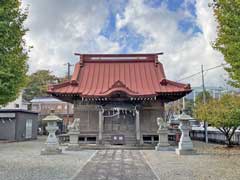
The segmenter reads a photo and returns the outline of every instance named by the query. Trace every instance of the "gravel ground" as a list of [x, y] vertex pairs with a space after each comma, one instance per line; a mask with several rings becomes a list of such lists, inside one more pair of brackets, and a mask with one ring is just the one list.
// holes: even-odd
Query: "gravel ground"
[[226, 150], [223, 146], [210, 144], [206, 145], [200, 142], [194, 142], [195, 149], [197, 150], [197, 155], [181, 156], [176, 155], [174, 151], [170, 152], [145, 151], [141, 151], [146, 160], [153, 170], [161, 180], [235, 180], [240, 179], [240, 173], [239, 169], [240, 165], [240, 149], [236, 149]]
[[41, 156], [40, 153], [41, 150], [44, 146], [44, 142], [42, 138], [34, 141], [21, 142], [15, 143], [7, 143], [9, 144], [0, 143], [0, 180], [62, 180], [66, 180], [70, 178], [85, 165], [87, 161], [96, 151], [86, 150], [75, 152], [65, 152], [61, 155]]
[[[132, 150], [118, 152], [118, 149], [116, 152], [116, 159], [115, 159], [111, 150], [109, 151], [111, 159], [104, 156], [95, 156], [89, 162], [88, 160], [94, 155], [96, 151], [90, 150], [84, 150], [76, 152], [70, 152], [64, 151], [63, 155], [40, 156], [40, 152], [44, 145], [44, 141], [42, 137], [39, 140], [33, 141], [13, 143], [0, 143], [0, 180], [66, 180], [78, 177], [77, 179], [81, 179], [82, 173], [87, 172], [92, 180], [91, 172], [89, 172], [87, 166], [92, 163], [94, 164], [94, 158], [101, 157], [99, 163], [104, 163], [109, 161], [110, 165], [105, 167], [106, 172], [114, 166], [123, 168], [123, 172], [127, 172], [136, 166], [127, 167], [124, 163], [124, 159], [130, 163], [134, 163], [140, 166], [145, 164], [147, 170], [147, 163], [152, 170], [148, 169], [149, 173], [153, 172], [162, 180], [235, 180], [240, 179], [240, 173], [239, 169], [240, 165], [240, 148], [236, 148], [228, 150], [222, 146], [210, 144], [207, 145], [200, 142], [194, 142], [194, 146], [197, 152], [197, 155], [184, 156], [177, 156], [174, 151], [162, 152], [151, 150], [136, 151]], [[99, 178], [96, 174], [96, 168], [92, 168], [95, 170], [92, 173], [98, 180]], [[98, 151], [98, 155], [100, 153], [106, 151]], [[137, 178], [133, 177], [131, 179], [135, 180]], [[88, 170], [85, 172], [83, 167]], [[96, 167], [99, 165], [95, 163]]]

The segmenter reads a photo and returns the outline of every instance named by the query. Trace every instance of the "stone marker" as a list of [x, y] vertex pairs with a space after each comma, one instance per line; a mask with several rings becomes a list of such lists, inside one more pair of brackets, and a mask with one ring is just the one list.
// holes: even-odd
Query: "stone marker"
[[157, 132], [159, 135], [159, 141], [156, 147], [155, 146], [155, 150], [160, 151], [165, 151], [169, 150], [168, 135], [168, 127], [167, 122], [165, 122], [163, 118], [158, 117], [157, 119], [157, 123], [159, 127]]
[[55, 133], [58, 129], [57, 122], [62, 121], [62, 119], [55, 115], [54, 114], [54, 110], [51, 110], [51, 111], [50, 115], [49, 115], [42, 120], [43, 122], [47, 122], [47, 125], [46, 130], [47, 130], [49, 134], [46, 141], [45, 146], [45, 148], [41, 150], [41, 155], [50, 155], [59, 154], [63, 151], [59, 148], [59, 143], [57, 138], [55, 134]]
[[70, 125], [68, 127], [69, 132], [68, 133], [70, 142], [69, 143], [67, 148], [65, 149], [68, 150], [72, 151], [76, 150], [80, 150], [79, 142], [80, 126], [80, 118], [75, 118], [73, 123]]
[[180, 140], [178, 147], [178, 149], [176, 149], [176, 154], [181, 155], [190, 155], [195, 154], [195, 151], [193, 149], [193, 145], [189, 135], [189, 130], [191, 129], [189, 120], [194, 119], [188, 115], [183, 111], [183, 112], [179, 117], [180, 124], [179, 128], [181, 131], [182, 132]]

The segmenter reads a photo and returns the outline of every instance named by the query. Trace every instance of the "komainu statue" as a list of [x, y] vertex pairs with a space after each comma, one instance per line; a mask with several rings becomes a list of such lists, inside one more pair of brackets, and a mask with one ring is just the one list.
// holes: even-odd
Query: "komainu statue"
[[157, 123], [159, 127], [158, 130], [166, 129], [168, 127], [167, 124], [162, 117], [158, 117], [157, 119]]
[[80, 118], [75, 118], [72, 124], [68, 125], [68, 130], [71, 131], [80, 131]]

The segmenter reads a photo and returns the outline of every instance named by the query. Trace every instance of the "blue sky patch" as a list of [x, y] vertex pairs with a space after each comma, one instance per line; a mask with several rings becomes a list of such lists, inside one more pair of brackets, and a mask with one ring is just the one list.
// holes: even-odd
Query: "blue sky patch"
[[196, 23], [189, 19], [185, 19], [180, 21], [179, 20], [178, 26], [179, 30], [180, 30], [184, 33], [188, 32], [190, 30], [192, 31], [192, 35], [196, 34], [197, 33], [202, 33], [202, 31], [196, 24]]
[[167, 0], [167, 3], [166, 1], [168, 9], [171, 11], [176, 11], [181, 8], [181, 7], [184, 2], [184, 0]]
[[118, 1], [112, 0], [106, 0], [106, 2], [105, 3], [109, 10], [110, 11], [114, 14], [117, 15], [115, 14], [119, 14], [121, 18], [122, 16], [123, 18], [123, 14], [128, 3], [128, 0], [116, 0]]
[[142, 35], [138, 34], [132, 29], [129, 27], [123, 27], [125, 28], [121, 28], [119, 32], [120, 36], [119, 36], [118, 40], [122, 49], [123, 53], [127, 53], [133, 51], [137, 51], [141, 50], [141, 46], [144, 42], [144, 37]]
[[148, 6], [153, 8], [157, 8], [161, 6], [161, 5], [164, 0], [144, 0], [144, 4]]
[[127, 53], [133, 51], [139, 51], [141, 46], [142, 45], [144, 41], [144, 37], [141, 35], [137, 33], [131, 28], [127, 26], [124, 27], [118, 30], [116, 28], [116, 19], [117, 13], [121, 17], [123, 17], [124, 11], [128, 1], [124, 0], [120, 2], [122, 4], [114, 5], [113, 1], [107, 1], [109, 12], [108, 16], [104, 25], [100, 33], [103, 36], [114, 42], [118, 42], [121, 48], [121, 52], [118, 53]]
[[180, 9], [184, 9], [188, 11], [189, 11], [192, 16], [196, 17], [196, 9], [195, 4], [196, 6], [196, 0], [185, 2], [185, 0], [144, 0], [144, 4], [150, 7], [155, 8], [156, 8], [160, 7], [163, 3], [167, 5], [168, 10], [175, 12], [176, 11]]
[[115, 14], [111, 11], [110, 11], [104, 26], [101, 31], [100, 34], [104, 36], [109, 39], [110, 39], [112, 35], [116, 30], [116, 14]]
[[196, 17], [197, 16], [196, 13], [196, 8], [195, 4], [196, 6], [196, 1], [194, 0], [193, 4], [192, 2], [188, 2], [187, 5], [187, 7], [186, 7], [188, 11], [189, 11], [192, 16]]
[[167, 5], [167, 8], [171, 11], [177, 11], [180, 7], [181, 9], [181, 7], [184, 2], [184, 0], [144, 0], [144, 4], [148, 6], [153, 8], [157, 8], [161, 6], [163, 3]]
[[[114, 42], [116, 42], [120, 45], [121, 49], [119, 53], [127, 53], [135, 51], [140, 51], [145, 39], [144, 35], [138, 34], [131, 26], [127, 25], [118, 30], [116, 27], [116, 17], [118, 14], [122, 18], [124, 18], [124, 12], [126, 7], [128, 3], [128, 0], [123, 0], [117, 1], [120, 3], [114, 3], [116, 1], [106, 0], [106, 4], [109, 12], [103, 27], [99, 35], [101, 35]], [[198, 33], [203, 33], [196, 23], [196, 1], [189, 1], [185, 3], [184, 0], [144, 0], [144, 4], [152, 8], [158, 8], [164, 3], [167, 7], [169, 11], [177, 12], [178, 10], [187, 11], [191, 14], [191, 17], [186, 17], [178, 22], [178, 28], [181, 32], [185, 33], [189, 33], [193, 36]]]

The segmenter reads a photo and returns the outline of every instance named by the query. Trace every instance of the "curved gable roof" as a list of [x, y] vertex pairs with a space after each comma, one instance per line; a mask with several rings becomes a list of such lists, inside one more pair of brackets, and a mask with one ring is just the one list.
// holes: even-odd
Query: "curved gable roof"
[[76, 94], [82, 97], [109, 97], [115, 92], [123, 92], [132, 97], [146, 96], [151, 97], [166, 93], [183, 93], [188, 94], [191, 90], [190, 85], [174, 82], [166, 79], [162, 64], [158, 60], [158, 54], [95, 54], [78, 54], [80, 57], [80, 61], [75, 65], [75, 69], [71, 81], [56, 85], [50, 86], [48, 92], [52, 94]]

